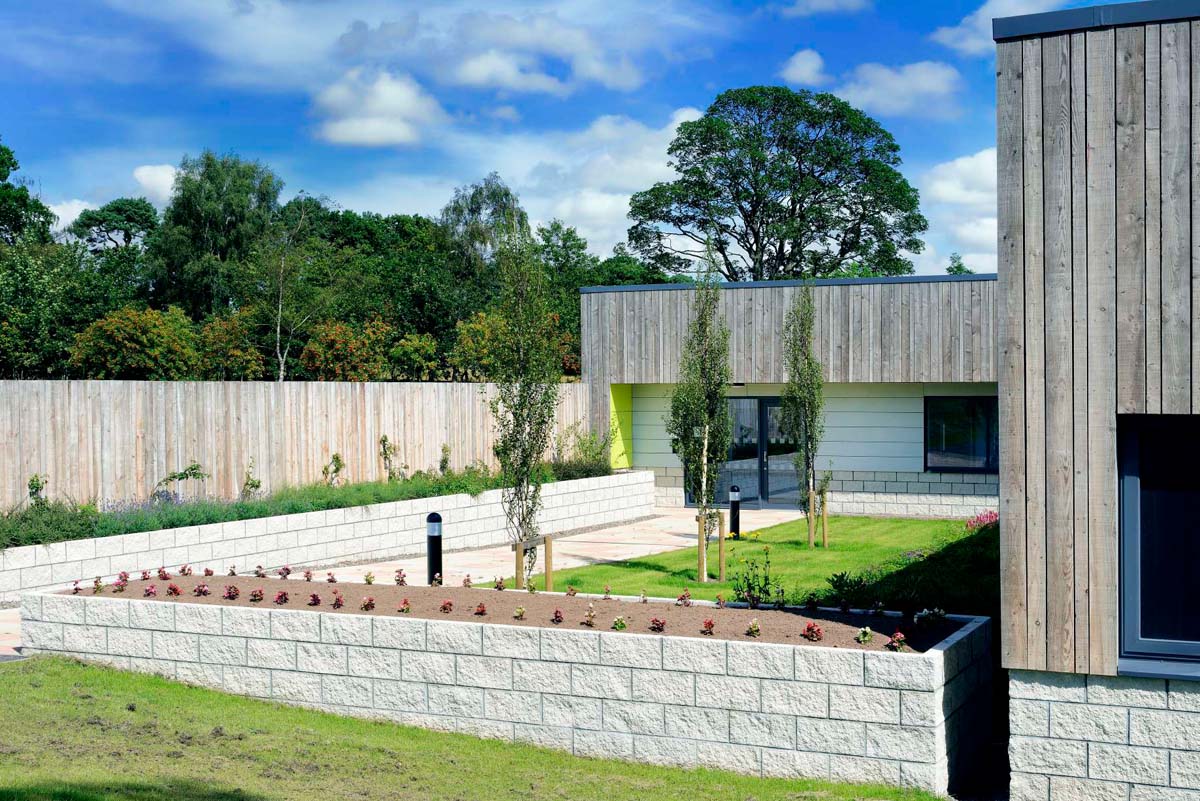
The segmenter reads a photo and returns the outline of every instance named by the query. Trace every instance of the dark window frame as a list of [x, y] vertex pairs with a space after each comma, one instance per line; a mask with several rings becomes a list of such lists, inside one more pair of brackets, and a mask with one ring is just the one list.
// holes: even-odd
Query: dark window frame
[[[923, 405], [922, 446], [923, 467], [925, 472], [936, 473], [985, 474], [999, 474], [999, 448], [995, 446], [998, 430], [998, 396], [992, 395], [925, 395]], [[991, 414], [987, 416], [988, 426], [987, 438], [989, 453], [985, 459], [986, 463], [983, 467], [959, 467], [931, 466], [929, 461], [930, 451], [929, 445], [930, 403], [950, 400], [973, 401], [979, 403], [991, 401]]]

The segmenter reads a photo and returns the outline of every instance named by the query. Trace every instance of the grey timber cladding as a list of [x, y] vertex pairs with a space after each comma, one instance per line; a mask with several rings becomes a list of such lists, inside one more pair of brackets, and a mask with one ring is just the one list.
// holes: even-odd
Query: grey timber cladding
[[1200, 413], [1200, 341], [1191, 334], [1200, 309], [1196, 290], [1200, 269], [1195, 209], [1200, 180], [1196, 143], [1200, 135], [1200, 109], [1191, 96], [1200, 74], [1200, 21], [1181, 21], [1051, 34], [997, 44], [999, 243], [998, 323], [1001, 460], [1000, 482], [1003, 662], [1009, 668], [1115, 675], [1118, 649], [1118, 605], [1116, 420], [1124, 413]]
[[[814, 339], [829, 382], [992, 382], [996, 380], [995, 313], [996, 283], [991, 276], [978, 276], [975, 280], [817, 281], [813, 288], [817, 319]], [[583, 380], [591, 385], [676, 382], [694, 294], [691, 289], [646, 289], [633, 291], [586, 291], [581, 295]], [[733, 382], [780, 383], [786, 381], [781, 345], [784, 319], [800, 288], [795, 282], [727, 284], [721, 292], [723, 313], [730, 328]]]

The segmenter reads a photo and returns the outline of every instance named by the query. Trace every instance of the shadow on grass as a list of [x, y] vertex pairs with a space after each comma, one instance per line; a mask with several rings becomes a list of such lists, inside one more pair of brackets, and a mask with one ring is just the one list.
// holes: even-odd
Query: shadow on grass
[[0, 801], [266, 801], [264, 796], [235, 789], [223, 788], [188, 780], [175, 780], [165, 779], [159, 782], [127, 782], [119, 781], [88, 783], [61, 783], [6, 787], [0, 788]]

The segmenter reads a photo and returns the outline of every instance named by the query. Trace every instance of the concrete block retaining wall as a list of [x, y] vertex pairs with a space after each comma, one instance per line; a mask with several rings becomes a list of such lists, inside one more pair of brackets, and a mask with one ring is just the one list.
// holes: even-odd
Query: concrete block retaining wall
[[32, 652], [65, 654], [241, 694], [348, 714], [561, 749], [578, 755], [627, 759], [656, 764], [721, 768], [759, 776], [804, 777], [908, 786], [944, 793], [959, 775], [969, 774], [973, 736], [986, 734], [991, 664], [988, 620], [976, 617], [937, 648], [920, 655], [621, 633], [517, 627], [505, 625], [28, 593], [22, 597], [23, 643]]
[[1011, 801], [1200, 801], [1200, 682], [1157, 679], [1093, 676], [1010, 670], [1010, 725]]
[[[425, 516], [436, 510], [444, 519], [444, 549], [458, 550], [490, 546], [508, 542], [499, 489], [474, 497], [462, 494], [322, 511], [6, 549], [0, 553], [0, 602], [15, 602], [21, 591], [65, 586], [75, 580], [187, 563], [200, 567], [209, 566], [220, 572], [232, 563], [245, 573], [258, 564], [268, 567], [386, 559], [423, 553], [426, 544]], [[648, 470], [548, 484], [543, 487], [544, 507], [539, 518], [544, 531], [550, 533], [623, 522], [651, 515], [654, 508], [653, 476]]]
[[[834, 471], [832, 475], [829, 505], [831, 514], [901, 517], [967, 518], [984, 511], [998, 509], [998, 477], [994, 474], [970, 474], [878, 471]], [[654, 469], [656, 502], [659, 506], [676, 507], [684, 505], [683, 468], [663, 467]]]

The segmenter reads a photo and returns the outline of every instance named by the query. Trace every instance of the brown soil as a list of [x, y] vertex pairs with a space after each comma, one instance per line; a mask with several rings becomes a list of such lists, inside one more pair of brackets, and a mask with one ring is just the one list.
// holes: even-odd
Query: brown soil
[[[901, 626], [899, 617], [819, 610], [720, 608], [699, 602], [687, 607], [667, 599], [624, 600], [546, 593], [532, 594], [522, 590], [485, 588], [398, 586], [392, 584], [328, 583], [317, 577], [309, 584], [296, 574], [290, 579], [216, 576], [173, 576], [168, 580], [130, 581], [123, 593], [116, 593], [111, 585], [105, 586], [100, 595], [164, 603], [178, 602], [401, 617], [398, 606], [406, 598], [412, 607], [407, 616], [432, 620], [455, 620], [588, 631], [584, 622], [589, 605], [594, 606], [594, 631], [610, 631], [615, 617], [624, 616], [627, 633], [651, 634], [651, 618], [665, 620], [664, 635], [807, 645], [874, 651], [885, 650], [889, 636], [898, 629], [904, 633], [909, 651], [921, 652], [933, 646], [962, 626], [950, 619], [923, 627]], [[810, 620], [823, 628], [823, 639], [814, 643], [802, 635]], [[868, 644], [860, 644], [853, 639], [861, 627], [870, 627], [876, 634]], [[231, 601], [221, 597], [230, 584], [241, 590], [238, 599]], [[749, 623], [756, 618], [761, 632], [757, 639], [746, 635]], [[701, 626], [707, 618], [716, 622], [712, 636], [701, 634]], [[193, 589], [204, 582], [210, 589], [210, 595], [195, 596]], [[334, 590], [341, 592], [345, 606], [333, 609]], [[375, 600], [375, 609], [366, 612], [360, 607], [367, 596]], [[274, 598], [280, 590], [288, 592], [287, 604], [275, 604]], [[167, 595], [168, 584], [178, 585], [182, 594], [176, 598]], [[157, 595], [149, 599], [143, 595], [146, 585], [156, 585]], [[249, 597], [254, 589], [262, 589], [263, 601], [253, 602]], [[93, 595], [92, 587], [81, 582], [80, 595]], [[564, 622], [555, 625], [550, 618], [560, 609]], [[525, 607], [524, 620], [513, 617], [516, 607]], [[452, 601], [452, 611], [442, 612], [440, 608], [445, 600]], [[308, 605], [313, 592], [319, 596], [320, 606]], [[474, 614], [480, 603], [485, 606], [485, 615]]]

